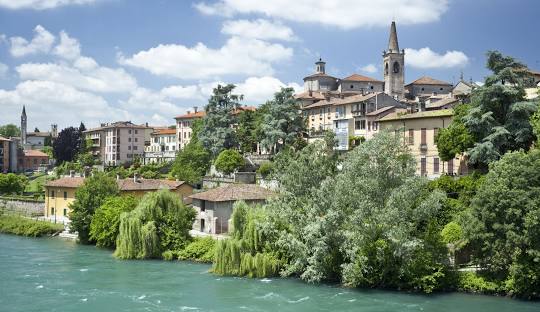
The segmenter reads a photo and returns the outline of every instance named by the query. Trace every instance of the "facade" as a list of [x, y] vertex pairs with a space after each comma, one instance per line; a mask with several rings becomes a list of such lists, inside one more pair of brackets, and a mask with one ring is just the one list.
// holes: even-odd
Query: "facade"
[[383, 64], [385, 93], [399, 100], [404, 99], [404, 72], [405, 68], [404, 57], [405, 55], [404, 50], [400, 51], [398, 41], [396, 26], [395, 22], [392, 22], [390, 32], [388, 50], [383, 52]]
[[13, 170], [10, 166], [10, 145], [12, 141], [9, 139], [0, 136], [0, 173], [5, 173], [10, 172]]
[[20, 166], [19, 171], [28, 171], [32, 170], [33, 171], [40, 170], [44, 171], [47, 169], [49, 162], [49, 156], [46, 154], [38, 150], [23, 150], [23, 157], [22, 161], [18, 165]]
[[304, 78], [304, 91], [317, 91], [321, 92], [337, 90], [338, 86], [338, 78], [325, 74], [325, 62], [320, 58], [315, 64], [315, 73]]
[[190, 196], [193, 202], [193, 208], [197, 211], [197, 216], [193, 226], [193, 230], [210, 234], [219, 234], [229, 232], [230, 224], [230, 220], [232, 215], [234, 203], [241, 200], [251, 205], [263, 203], [270, 197], [276, 194], [269, 190], [254, 184], [228, 184], [228, 185], [216, 188], [200, 193], [196, 193]]
[[410, 83], [405, 86], [405, 90], [408, 98], [412, 99], [416, 99], [426, 97], [441, 95], [450, 95], [453, 89], [453, 85], [447, 82], [435, 79], [427, 76], [424, 76]]
[[404, 144], [408, 145], [417, 165], [416, 171], [418, 175], [435, 178], [443, 174], [454, 175], [464, 175], [468, 172], [466, 163], [464, 159], [459, 157], [447, 162], [441, 161], [439, 157], [435, 139], [439, 129], [448, 127], [452, 121], [453, 111], [450, 109], [443, 110], [429, 111], [401, 115], [395, 113], [379, 119], [380, 129], [387, 129], [393, 131], [403, 139]]
[[189, 111], [188, 110], [186, 114], [177, 116], [175, 117], [176, 123], [176, 136], [177, 151], [181, 150], [190, 142], [192, 131], [191, 125], [194, 120], [201, 119], [206, 115], [204, 111], [198, 111], [196, 106], [194, 108], [194, 112]]
[[349, 149], [349, 137], [362, 137], [368, 139], [378, 132], [378, 119], [398, 109], [403, 109], [406, 107], [386, 93], [379, 92], [377, 93], [371, 93], [354, 95], [340, 98], [332, 98], [317, 102], [303, 109], [304, 116], [307, 118], [307, 123], [311, 139], [323, 135], [325, 131], [334, 131], [339, 142], [338, 150], [345, 150]]
[[365, 76], [357, 74], [353, 74], [339, 81], [338, 92], [357, 92], [363, 94], [373, 92], [384, 92], [384, 82]]
[[156, 163], [172, 161], [175, 159], [176, 153], [178, 149], [177, 138], [177, 132], [175, 128], [171, 129], [159, 129], [154, 131], [150, 136], [150, 145], [145, 147], [144, 160], [144, 164], [152, 163]]
[[85, 138], [92, 141], [91, 153], [100, 159], [103, 164], [107, 166], [116, 166], [133, 162], [136, 158], [143, 159], [146, 144], [150, 144], [149, 133], [154, 129], [145, 125], [136, 125], [129, 121], [123, 122], [122, 121], [109, 124], [102, 124], [101, 127], [92, 129], [85, 131]]
[[[45, 202], [44, 215], [47, 219], [59, 222], [69, 222], [68, 218], [70, 210], [69, 206], [75, 199], [75, 193], [78, 187], [84, 184], [85, 177], [68, 176], [52, 181], [48, 181], [45, 185]], [[129, 179], [121, 179], [117, 180], [120, 191], [122, 195], [132, 195], [138, 197], [144, 196], [144, 194], [162, 189], [168, 189], [178, 194], [181, 199], [187, 203], [191, 202], [188, 196], [193, 192], [193, 187], [182, 181], [159, 180], [151, 179], [138, 179], [133, 178]]]

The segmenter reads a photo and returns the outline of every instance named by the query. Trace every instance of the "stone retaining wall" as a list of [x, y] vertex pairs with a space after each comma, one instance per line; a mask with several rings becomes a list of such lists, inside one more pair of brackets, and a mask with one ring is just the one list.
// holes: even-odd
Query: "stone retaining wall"
[[26, 201], [10, 200], [0, 199], [0, 209], [19, 214], [27, 216], [38, 216], [43, 215], [45, 204], [44, 202], [34, 202]]

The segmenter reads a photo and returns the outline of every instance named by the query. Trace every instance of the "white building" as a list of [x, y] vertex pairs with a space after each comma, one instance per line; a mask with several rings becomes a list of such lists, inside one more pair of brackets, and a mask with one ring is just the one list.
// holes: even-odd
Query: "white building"
[[158, 163], [172, 161], [175, 159], [178, 149], [177, 136], [177, 132], [175, 128], [170, 129], [158, 129], [151, 133], [150, 138], [150, 145], [145, 147], [144, 160], [144, 164], [153, 163]]

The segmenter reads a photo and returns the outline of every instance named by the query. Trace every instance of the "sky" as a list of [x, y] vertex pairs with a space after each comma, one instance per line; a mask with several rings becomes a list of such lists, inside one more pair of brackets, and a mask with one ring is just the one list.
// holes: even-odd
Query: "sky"
[[540, 1], [534, 0], [369, 0], [340, 0], [326, 1], [304, 0], [151, 0], [0, 0], [0, 125], [10, 123], [19, 124], [22, 105], [26, 106], [29, 129], [49, 130], [51, 124], [58, 124], [59, 128], [78, 125], [82, 121], [90, 128], [105, 122], [124, 120], [158, 126], [174, 124], [174, 117], [196, 107], [202, 109], [217, 83], [234, 83], [236, 92], [244, 95], [244, 105], [258, 105], [272, 98], [273, 93], [286, 86], [301, 90], [304, 77], [314, 72], [314, 63], [320, 56], [326, 63], [327, 73], [340, 78], [356, 73], [382, 80], [382, 51], [387, 48], [390, 22], [396, 20], [400, 48], [405, 50], [405, 81], [410, 82], [424, 75], [454, 83], [458, 81], [462, 72], [465, 79], [482, 82], [489, 73], [485, 68], [485, 53], [492, 49], [517, 58], [532, 69], [540, 70], [540, 60], [537, 17], [540, 10]]

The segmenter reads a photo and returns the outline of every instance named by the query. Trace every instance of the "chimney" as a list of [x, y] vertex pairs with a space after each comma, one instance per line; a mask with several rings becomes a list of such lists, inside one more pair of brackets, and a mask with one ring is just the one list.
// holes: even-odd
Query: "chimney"
[[188, 115], [192, 112], [188, 110], [187, 113]]
[[145, 126], [148, 127], [148, 122], [147, 123], [146, 121]]
[[197, 113], [198, 112], [198, 108], [199, 107], [195, 106], [192, 108], [194, 109], [194, 113]]
[[72, 178], [75, 177], [75, 171], [74, 170], [70, 170], [69, 172], [69, 176]]

